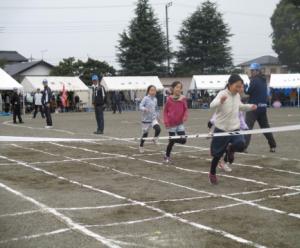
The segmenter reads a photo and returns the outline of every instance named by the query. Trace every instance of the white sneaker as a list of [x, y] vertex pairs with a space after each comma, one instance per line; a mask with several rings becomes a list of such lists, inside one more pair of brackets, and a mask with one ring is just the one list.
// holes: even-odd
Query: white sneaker
[[139, 151], [140, 153], [144, 153], [144, 147], [140, 146], [139, 147]]
[[48, 125], [44, 127], [47, 129], [52, 129], [54, 127], [52, 126], [48, 126]]
[[231, 172], [232, 170], [229, 166], [229, 164], [227, 163], [222, 162], [224, 161], [220, 161], [218, 165], [219, 168], [226, 172]]

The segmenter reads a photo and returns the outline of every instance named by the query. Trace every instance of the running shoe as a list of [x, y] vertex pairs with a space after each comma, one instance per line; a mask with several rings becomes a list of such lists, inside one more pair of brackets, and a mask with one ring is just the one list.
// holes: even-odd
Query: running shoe
[[219, 168], [226, 172], [230, 172], [233, 170], [229, 167], [229, 163], [226, 163], [222, 161], [220, 161], [218, 165]]
[[144, 152], [144, 147], [140, 146], [139, 147], [139, 151], [140, 153], [144, 153], [145, 151]]
[[209, 182], [213, 185], [217, 185], [218, 183], [218, 181], [217, 176], [210, 173], [209, 174]]

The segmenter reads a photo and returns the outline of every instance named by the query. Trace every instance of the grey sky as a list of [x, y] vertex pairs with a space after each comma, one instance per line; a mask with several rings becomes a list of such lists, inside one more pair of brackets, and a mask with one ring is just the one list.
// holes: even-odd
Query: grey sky
[[[119, 38], [118, 34], [128, 27], [129, 22], [134, 15], [135, 1], [131, 0], [6, 0], [0, 0], [0, 50], [16, 50], [25, 56], [40, 59], [43, 53], [46, 61], [56, 64], [63, 58], [72, 56], [85, 60], [88, 56], [95, 59], [104, 60], [119, 69], [115, 54]], [[229, 24], [233, 36], [230, 43], [235, 64], [264, 55], [276, 55], [272, 48], [270, 35], [272, 31], [270, 24], [270, 18], [279, 0], [216, 0], [219, 9], [224, 15], [225, 22]], [[169, 9], [169, 18], [170, 38], [173, 50], [177, 48], [178, 44], [175, 36], [180, 28], [182, 21], [190, 15], [204, 0], [173, 0], [173, 5]], [[170, 1], [160, 0], [149, 0], [165, 31], [165, 4]]]

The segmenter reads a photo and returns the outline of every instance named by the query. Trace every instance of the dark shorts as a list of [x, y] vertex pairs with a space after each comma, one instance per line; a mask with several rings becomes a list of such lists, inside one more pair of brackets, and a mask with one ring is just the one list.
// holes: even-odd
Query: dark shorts
[[[211, 147], [211, 155], [214, 157], [220, 157], [224, 154], [229, 143], [231, 143], [233, 146], [234, 150], [240, 152], [244, 150], [245, 146], [245, 142], [244, 135], [234, 135], [234, 136], [214, 137], [212, 138]], [[219, 133], [226, 132], [220, 129], [216, 128], [215, 128], [214, 131], [214, 133]], [[240, 131], [238, 130], [233, 130], [236, 131]]]

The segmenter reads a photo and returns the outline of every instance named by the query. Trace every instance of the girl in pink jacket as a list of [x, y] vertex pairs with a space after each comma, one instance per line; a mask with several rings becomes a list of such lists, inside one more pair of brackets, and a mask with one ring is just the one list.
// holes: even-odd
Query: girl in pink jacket
[[[164, 110], [164, 123], [169, 133], [169, 136], [174, 136], [178, 135], [181, 136], [185, 136], [185, 131], [184, 122], [187, 121], [188, 115], [188, 110], [186, 98], [181, 94], [182, 90], [182, 82], [176, 81], [171, 84], [172, 94], [168, 98]], [[167, 147], [165, 156], [163, 160], [167, 163], [171, 162], [170, 157], [171, 151], [175, 143], [184, 144], [186, 143], [186, 139], [187, 138], [183, 137], [178, 139], [170, 139]]]

